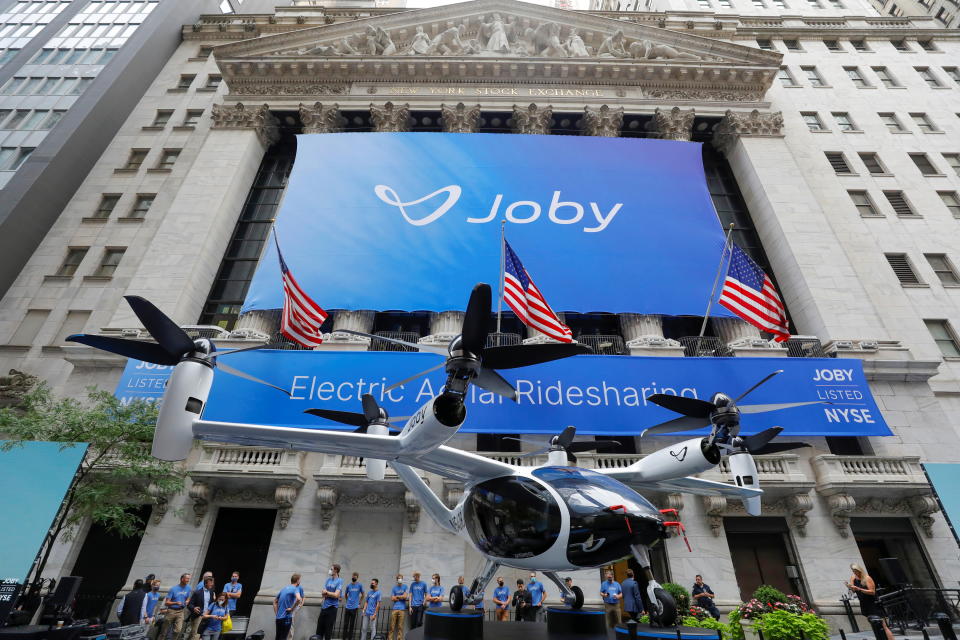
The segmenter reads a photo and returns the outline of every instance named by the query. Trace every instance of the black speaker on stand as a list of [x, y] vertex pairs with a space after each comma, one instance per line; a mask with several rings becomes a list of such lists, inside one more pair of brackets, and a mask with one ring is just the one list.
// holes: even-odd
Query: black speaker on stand
[[78, 576], [63, 576], [57, 584], [53, 593], [44, 604], [43, 612], [38, 621], [41, 624], [54, 625], [61, 621], [69, 624], [73, 619], [73, 604], [83, 579]]

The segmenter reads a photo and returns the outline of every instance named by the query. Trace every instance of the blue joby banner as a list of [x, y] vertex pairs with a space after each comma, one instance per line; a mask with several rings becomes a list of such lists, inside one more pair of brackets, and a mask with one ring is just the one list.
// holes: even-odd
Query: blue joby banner
[[[425, 133], [346, 133], [298, 135], [296, 162], [275, 224], [284, 258], [303, 289], [323, 308], [417, 311], [463, 310], [474, 283], [485, 282], [498, 287], [501, 220], [511, 245], [556, 311], [703, 315], [716, 272], [724, 236], [705, 182], [700, 143], [657, 140], [562, 136]], [[276, 248], [269, 242], [250, 287], [243, 311], [281, 308], [282, 292]], [[731, 316], [725, 308], [716, 305], [712, 315]]]
[[[830, 403], [742, 416], [744, 433], [752, 433], [771, 426], [781, 426], [789, 436], [838, 436], [891, 435], [870, 392], [859, 359], [766, 358], [683, 358], [582, 355], [550, 363], [500, 372], [520, 392], [517, 404], [471, 385], [468, 400], [468, 417], [461, 431], [505, 433], [556, 433], [569, 424], [577, 427], [579, 433], [597, 435], [639, 434], [645, 428], [679, 416], [646, 400], [651, 394], [666, 393], [708, 400], [719, 390], [735, 397], [777, 368], [785, 371], [749, 395], [743, 404], [763, 404], [822, 400]], [[271, 388], [217, 371], [204, 417], [210, 420], [318, 428], [348, 428], [302, 413], [308, 407], [360, 412], [360, 395], [370, 392], [392, 416], [409, 415], [440, 390], [446, 375], [439, 371], [386, 393], [384, 387], [440, 362], [440, 356], [422, 353], [394, 352], [280, 351], [261, 350], [229, 355], [230, 365], [290, 391], [291, 398]], [[160, 398], [171, 369], [130, 360], [115, 392], [124, 400], [139, 397]]]

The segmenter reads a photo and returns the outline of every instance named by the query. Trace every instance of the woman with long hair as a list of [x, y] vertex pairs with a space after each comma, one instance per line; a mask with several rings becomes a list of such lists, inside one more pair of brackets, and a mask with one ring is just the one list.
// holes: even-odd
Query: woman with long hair
[[863, 568], [854, 562], [850, 567], [852, 574], [846, 585], [859, 599], [862, 615], [866, 617], [875, 616], [880, 617], [887, 640], [894, 640], [893, 636], [877, 602], [876, 583]]
[[207, 610], [203, 615], [206, 624], [201, 635], [202, 640], [219, 640], [223, 622], [229, 614], [226, 593], [221, 593], [217, 596], [215, 601], [209, 604]]

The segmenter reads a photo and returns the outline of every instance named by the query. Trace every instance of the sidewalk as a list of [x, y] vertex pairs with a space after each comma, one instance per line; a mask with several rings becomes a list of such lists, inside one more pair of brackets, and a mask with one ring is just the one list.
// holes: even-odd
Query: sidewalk
[[[892, 628], [895, 639], [908, 638], [912, 638], [918, 640], [923, 640], [924, 636], [923, 632], [909, 627], [906, 634], [901, 634], [898, 628]], [[874, 634], [872, 630], [867, 630], [855, 633], [849, 632], [845, 633], [847, 640], [874, 640]], [[926, 627], [927, 637], [932, 640], [939, 639], [943, 637], [938, 626], [935, 625]], [[829, 640], [842, 640], [840, 634], [831, 635]], [[960, 625], [954, 625], [954, 630], [960, 638]]]

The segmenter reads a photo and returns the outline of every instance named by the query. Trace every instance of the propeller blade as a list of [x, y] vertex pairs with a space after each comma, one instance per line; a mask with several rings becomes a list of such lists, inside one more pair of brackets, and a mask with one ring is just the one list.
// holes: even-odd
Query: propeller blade
[[487, 336], [489, 332], [489, 324], [492, 302], [491, 288], [488, 284], [480, 283], [475, 286], [470, 296], [463, 323], [462, 330], [461, 347], [465, 351], [479, 356], [483, 354]]
[[217, 367], [226, 373], [273, 388], [280, 391], [290, 397], [291, 393], [285, 389], [229, 366], [222, 363], [218, 363]]
[[742, 393], [736, 398], [734, 399], [734, 403], [738, 402], [746, 396], [765, 383], [777, 375], [783, 373], [783, 370], [777, 370], [768, 375], [748, 389]]
[[576, 433], [576, 428], [573, 426], [566, 426], [563, 430], [557, 437], [556, 441], [556, 445], [566, 449], [572, 444]]
[[[412, 417], [408, 415], [409, 416], [397, 416], [388, 418], [388, 423], [398, 423], [405, 422]], [[392, 430], [396, 428], [388, 425]]]
[[345, 333], [358, 336], [381, 340], [413, 348], [423, 352], [429, 352], [444, 356], [448, 355], [447, 351], [444, 347], [439, 347], [417, 343], [413, 343], [398, 339], [345, 329], [337, 329], [334, 333]]
[[771, 441], [783, 431], [782, 427], [774, 426], [751, 436], [746, 436], [742, 438], [744, 446], [749, 452], [753, 453], [763, 448]]
[[709, 421], [705, 418], [697, 418], [686, 416], [665, 422], [664, 422], [646, 429], [641, 433], [641, 437], [651, 435], [655, 435], [694, 430], [709, 426]]
[[364, 415], [359, 413], [331, 410], [316, 408], [311, 408], [304, 411], [305, 413], [336, 422], [357, 427], [361, 427], [363, 431], [357, 430], [365, 433], [368, 422]]
[[445, 361], [437, 365], [417, 373], [391, 385], [384, 390], [388, 392], [405, 384], [415, 379], [442, 368], [446, 365]]
[[769, 444], [758, 450], [751, 452], [755, 455], [769, 455], [788, 451], [811, 446], [810, 444], [802, 442], [787, 442], [779, 443], [775, 442]]
[[483, 350], [483, 362], [484, 366], [495, 369], [506, 369], [523, 367], [547, 362], [581, 354], [592, 353], [592, 349], [587, 345], [576, 343], [558, 343], [554, 344], [519, 345], [496, 347], [490, 347]]
[[209, 356], [212, 360], [221, 356], [236, 353], [256, 350], [265, 349], [276, 349], [281, 347], [282, 345], [278, 343], [268, 343], [259, 345], [235, 349], [219, 351], [213, 353]]
[[122, 356], [156, 364], [173, 366], [179, 363], [181, 357], [172, 355], [159, 345], [154, 343], [103, 336], [86, 334], [76, 334], [66, 337], [67, 341], [79, 343]]
[[172, 355], [179, 357], [196, 349], [193, 340], [175, 323], [154, 305], [142, 297], [130, 295], [124, 297], [134, 312], [150, 334], [162, 348]]
[[499, 439], [502, 440], [507, 440], [535, 446], [539, 448], [544, 447], [549, 447], [549, 444], [545, 444], [542, 440], [533, 440], [517, 437], [508, 436], [504, 436]]
[[363, 394], [361, 398], [363, 410], [363, 415], [367, 422], [373, 422], [381, 418], [381, 410], [373, 396], [370, 394]]
[[610, 449], [620, 445], [618, 441], [584, 441], [580, 442], [572, 442], [566, 449], [571, 452], [580, 452], [598, 450]]
[[551, 447], [547, 446], [536, 450], [522, 454], [517, 457], [522, 458], [526, 458], [545, 454], [549, 452], [550, 448]]
[[831, 402], [823, 401], [810, 401], [806, 402], [787, 403], [771, 404], [762, 404], [738, 406], [738, 408], [742, 414], [753, 414], [774, 411], [789, 408], [817, 404], [832, 404]]
[[577, 463], [577, 457], [569, 450], [565, 450], [566, 455], [568, 463], [575, 466]]
[[673, 395], [661, 394], [653, 394], [646, 399], [660, 406], [689, 417], [700, 418], [709, 418], [710, 414], [716, 410], [716, 406], [713, 403], [697, 399]]
[[492, 369], [481, 367], [479, 372], [473, 383], [482, 388], [517, 402], [517, 392], [502, 376]]

